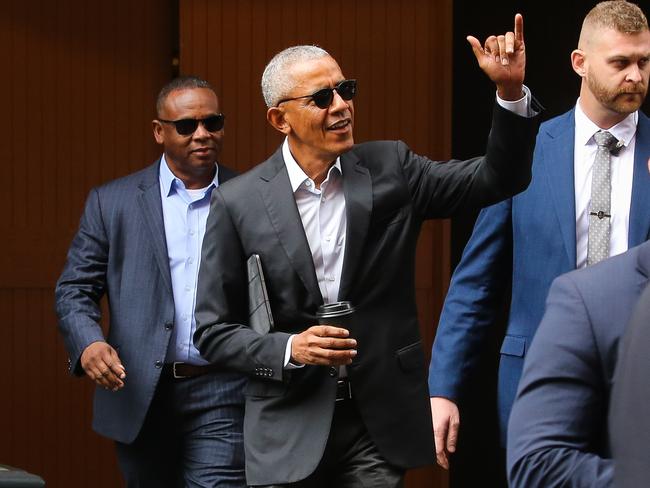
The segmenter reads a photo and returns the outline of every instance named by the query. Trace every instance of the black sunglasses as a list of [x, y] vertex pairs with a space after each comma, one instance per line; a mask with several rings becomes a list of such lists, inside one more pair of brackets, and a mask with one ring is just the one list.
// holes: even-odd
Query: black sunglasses
[[179, 135], [188, 136], [194, 134], [200, 122], [208, 132], [213, 133], [223, 129], [225, 117], [222, 113], [214, 115], [201, 119], [189, 119], [171, 120], [157, 119], [158, 121], [163, 123], [174, 124], [176, 131]]
[[311, 98], [317, 107], [321, 109], [326, 109], [331, 105], [334, 95], [334, 89], [342, 99], [347, 101], [353, 99], [356, 94], [357, 88], [357, 81], [353, 79], [348, 80], [343, 80], [334, 87], [321, 89], [310, 95], [283, 99], [276, 103], [276, 107], [285, 102], [305, 98]]

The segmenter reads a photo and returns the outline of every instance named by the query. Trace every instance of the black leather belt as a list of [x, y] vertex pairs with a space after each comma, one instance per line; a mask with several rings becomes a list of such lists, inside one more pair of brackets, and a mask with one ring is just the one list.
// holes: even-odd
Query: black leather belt
[[219, 367], [213, 364], [203, 365], [196, 365], [180, 362], [175, 362], [173, 363], [165, 363], [163, 369], [163, 373], [175, 379], [183, 379], [197, 377], [217, 370]]
[[347, 378], [342, 378], [337, 381], [337, 385], [336, 402], [338, 402], [352, 399], [352, 393], [351, 384]]

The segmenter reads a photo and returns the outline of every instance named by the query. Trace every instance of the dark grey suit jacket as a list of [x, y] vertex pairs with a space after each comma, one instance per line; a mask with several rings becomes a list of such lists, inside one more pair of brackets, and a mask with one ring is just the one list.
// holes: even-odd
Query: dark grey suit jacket
[[[91, 342], [106, 341], [116, 349], [127, 371], [125, 387], [115, 393], [98, 387], [95, 393], [93, 427], [100, 434], [124, 443], [132, 442], [139, 432], [155, 390], [165, 358], [174, 320], [174, 306], [159, 183], [159, 161], [142, 170], [95, 188], [89, 194], [78, 231], [72, 242], [64, 269], [56, 287], [56, 308], [60, 329], [69, 355], [71, 371], [78, 375], [84, 374], [79, 361], [82, 352]], [[100, 299], [107, 294], [109, 305], [110, 325], [106, 339], [99, 324], [101, 315]], [[232, 171], [220, 165], [219, 180], [224, 181], [234, 176]]]
[[[496, 106], [486, 158], [438, 163], [412, 153], [403, 142], [376, 142], [360, 144], [340, 157], [347, 216], [346, 244], [339, 299], [352, 301], [356, 308], [350, 334], [358, 341], [358, 355], [348, 370], [357, 407], [374, 442], [389, 462], [404, 469], [434, 462], [434, 450], [424, 357], [418, 326], [414, 284], [415, 247], [423, 220], [448, 217], [461, 208], [489, 204], [524, 189], [529, 181], [536, 120], [520, 118]], [[335, 401], [336, 369], [312, 366], [290, 371], [283, 371], [284, 350], [289, 336], [317, 323], [315, 312], [322, 301], [309, 248], [280, 149], [270, 159], [215, 191], [210, 215], [203, 246], [196, 307], [197, 331], [194, 339], [204, 357], [250, 375], [246, 393], [245, 438], [247, 483], [254, 485], [293, 482], [307, 477], [318, 464], [328, 437]], [[247, 326], [246, 260], [254, 252], [261, 256], [277, 331], [262, 337]]]
[[510, 486], [514, 488], [555, 487], [612, 487], [613, 470], [607, 426], [608, 405], [613, 382], [619, 342], [634, 307], [650, 276], [650, 241], [624, 253], [587, 268], [565, 274], [555, 280], [549, 292], [546, 311], [527, 354], [520, 385], [509, 422], [507, 454]]
[[610, 404], [609, 430], [615, 467], [614, 476], [614, 487], [619, 488], [636, 488], [650, 485], [650, 463], [648, 457], [650, 446], [650, 419], [649, 413], [650, 398], [650, 286], [646, 286], [635, 307], [634, 312], [620, 345]]

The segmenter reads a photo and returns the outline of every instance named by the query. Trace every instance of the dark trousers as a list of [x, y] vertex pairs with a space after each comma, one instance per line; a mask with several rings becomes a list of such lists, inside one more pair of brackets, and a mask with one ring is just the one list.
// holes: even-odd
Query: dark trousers
[[118, 462], [129, 488], [161, 488], [206, 487], [240, 488], [245, 487], [243, 439], [243, 420], [244, 408], [242, 395], [243, 379], [232, 374], [212, 373], [185, 379], [174, 379], [164, 372], [159, 383], [141, 432], [132, 444], [116, 443]]
[[369, 435], [353, 400], [337, 401], [332, 426], [323, 457], [316, 469], [308, 478], [299, 482], [279, 485], [269, 485], [265, 488], [399, 488], [403, 487], [404, 470], [391, 465], [382, 457]]

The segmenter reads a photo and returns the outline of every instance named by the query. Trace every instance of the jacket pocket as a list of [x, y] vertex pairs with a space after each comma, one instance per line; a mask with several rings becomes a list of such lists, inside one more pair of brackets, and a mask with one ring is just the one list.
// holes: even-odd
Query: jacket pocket
[[411, 371], [417, 369], [424, 370], [424, 353], [422, 347], [421, 340], [401, 348], [396, 351], [396, 355], [401, 368], [404, 371]]
[[500, 351], [501, 354], [511, 356], [524, 357], [526, 350], [526, 337], [522, 336], [506, 335], [502, 344]]

